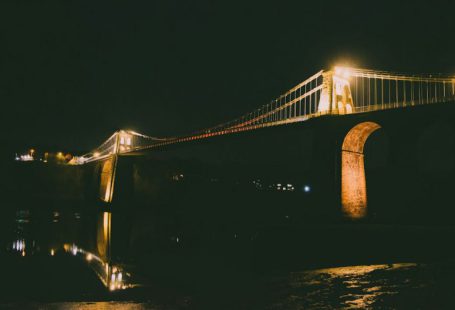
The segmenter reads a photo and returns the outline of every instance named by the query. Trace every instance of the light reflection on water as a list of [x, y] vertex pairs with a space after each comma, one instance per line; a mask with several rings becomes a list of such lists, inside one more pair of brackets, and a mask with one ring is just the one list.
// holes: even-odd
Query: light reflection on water
[[[453, 279], [455, 275], [454, 265], [450, 262], [442, 264], [419, 264], [409, 263], [355, 266], [323, 269], [297, 272], [267, 279], [266, 291], [254, 296], [246, 306], [241, 300], [236, 301], [230, 290], [225, 288], [219, 298], [211, 299], [207, 292], [201, 295], [199, 300], [205, 307], [201, 308], [199, 303], [193, 303], [194, 299], [189, 296], [189, 303], [167, 300], [165, 304], [157, 304], [154, 297], [144, 295], [139, 299], [146, 302], [116, 301], [82, 302], [18, 303], [0, 303], [0, 309], [142, 309], [150, 309], [154, 310], [165, 309], [244, 309], [294, 310], [309, 309], [452, 309], [454, 292], [453, 285]], [[129, 298], [134, 298], [134, 293]]]
[[122, 302], [115, 301], [117, 302], [69, 302], [47, 303], [24, 303], [19, 305], [18, 303], [6, 304], [2, 304], [0, 305], [2, 309], [29, 309], [52, 310], [57, 310], [61, 309], [68, 310], [123, 310], [153, 310], [170, 309], [168, 308], [164, 308], [148, 303]]
[[[452, 303], [455, 292], [452, 280], [455, 278], [455, 264], [451, 262], [447, 264], [425, 264], [406, 263], [354, 266], [322, 269], [290, 273], [284, 276], [266, 279], [265, 292], [258, 297], [251, 298], [261, 306], [253, 305], [246, 307], [236, 307], [232, 309], [268, 309], [272, 310], [303, 309], [445, 309]], [[171, 308], [175, 305], [159, 306], [150, 302], [130, 302], [116, 301], [92, 302], [20, 303], [2, 303], [0, 297], [0, 309], [142, 309], [182, 309], [181, 306]], [[34, 223], [31, 219], [30, 212], [24, 211], [16, 214], [16, 227], [7, 246], [9, 251], [20, 253], [27, 247], [27, 257], [40, 248], [35, 246], [34, 231], [29, 228]], [[216, 305], [207, 309], [231, 309], [222, 307], [226, 301], [233, 298], [230, 290], [226, 290], [225, 295], [215, 301]], [[38, 239], [37, 243], [45, 253], [50, 253], [47, 249], [50, 244], [55, 245], [57, 241], [42, 240]], [[60, 212], [54, 211], [50, 217], [60, 223], [65, 219]], [[202, 302], [211, 297], [207, 294], [200, 296]], [[131, 300], [150, 300], [148, 295], [138, 299]], [[93, 262], [94, 257], [90, 255], [86, 259]], [[190, 306], [184, 309], [199, 309]], [[78, 213], [76, 219], [82, 217]], [[74, 300], [91, 300], [87, 299], [73, 299]], [[239, 277], [238, 282], [243, 282]], [[223, 282], [221, 277], [218, 281]]]
[[425, 265], [409, 263], [399, 264], [356, 266], [323, 269], [292, 273], [286, 278], [276, 279], [276, 284], [279, 288], [281, 296], [270, 305], [267, 309], [385, 309], [400, 309], [404, 306], [412, 307], [414, 305], [419, 308], [419, 298], [415, 299], [415, 295], [422, 297], [421, 293], [428, 294], [428, 286], [431, 281]]

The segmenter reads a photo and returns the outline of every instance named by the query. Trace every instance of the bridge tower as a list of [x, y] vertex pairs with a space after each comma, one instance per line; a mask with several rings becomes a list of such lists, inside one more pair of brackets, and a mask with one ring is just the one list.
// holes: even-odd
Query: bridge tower
[[118, 157], [120, 154], [131, 151], [133, 148], [133, 135], [126, 131], [120, 130], [115, 133], [112, 144], [114, 144], [108, 147], [112, 150], [106, 155], [106, 158], [102, 165], [101, 172], [101, 176], [99, 192], [99, 196], [101, 200], [107, 203], [113, 202], [112, 201], [114, 193], [115, 177], [117, 165]]
[[318, 108], [318, 112], [322, 114], [349, 114], [353, 112], [354, 106], [349, 79], [351, 74], [348, 68], [336, 67], [334, 69], [323, 73], [322, 91]]

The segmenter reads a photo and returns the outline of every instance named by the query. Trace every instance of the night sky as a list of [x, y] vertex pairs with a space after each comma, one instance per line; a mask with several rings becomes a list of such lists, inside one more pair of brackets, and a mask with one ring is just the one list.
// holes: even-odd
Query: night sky
[[2, 1], [0, 5], [0, 92], [2, 140], [36, 147], [45, 146], [83, 151], [94, 147], [118, 128], [131, 129], [154, 136], [167, 136], [191, 131], [226, 121], [268, 102], [318, 70], [340, 63], [366, 68], [410, 72], [428, 72], [455, 73], [455, 6], [451, 1], [439, 2], [397, 1], [387, 4], [382, 1], [310, 1], [286, 2], [254, 1], [232, 2], [168, 0], [151, 1], [31, 1], [27, 4], [16, 1]]

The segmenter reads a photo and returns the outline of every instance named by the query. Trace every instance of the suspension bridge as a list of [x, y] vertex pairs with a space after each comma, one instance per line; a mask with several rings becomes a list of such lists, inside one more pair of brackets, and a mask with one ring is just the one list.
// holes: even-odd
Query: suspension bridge
[[[455, 78], [438, 74], [417, 75], [343, 67], [336, 67], [331, 70], [318, 72], [287, 91], [266, 105], [228, 122], [180, 136], [170, 137], [155, 137], [129, 130], [119, 130], [90, 152], [73, 160], [74, 167], [61, 167], [83, 185], [85, 203], [92, 207], [91, 215], [96, 223], [96, 232], [90, 232], [96, 242], [67, 245], [65, 249], [75, 255], [86, 255], [105, 285], [113, 289], [123, 287], [125, 274], [115, 263], [115, 254], [128, 249], [131, 240], [151, 240], [157, 237], [151, 227], [164, 227], [159, 235], [165, 245], [172, 241], [173, 246], [181, 242], [181, 235], [197, 237], [198, 230], [201, 219], [216, 223], [203, 232], [209, 236], [218, 227], [231, 227], [235, 239], [243, 224], [253, 230], [275, 225], [284, 218], [287, 226], [290, 218], [295, 219], [295, 225], [342, 215], [352, 220], [366, 218], [370, 206], [392, 218], [396, 217], [397, 210], [408, 216], [406, 206], [412, 206], [412, 210], [421, 209], [426, 219], [427, 205], [450, 205], [445, 203], [436, 203], [452, 197], [450, 189], [454, 187], [452, 174], [455, 169], [448, 140], [438, 144], [440, 151], [420, 142], [450, 134], [450, 129], [443, 127], [433, 136], [427, 134], [433, 120], [430, 113], [453, 124], [455, 112]], [[367, 197], [367, 183], [364, 161], [364, 146], [370, 135], [384, 126], [395, 152], [388, 166], [374, 176]], [[273, 130], [263, 130], [265, 139], [237, 138], [224, 143], [223, 139], [212, 139], [213, 145], [194, 143], [185, 146], [186, 142], [250, 131], [275, 126]], [[155, 158], [125, 156], [161, 148], [172, 144], [182, 144], [182, 148], [176, 148]], [[135, 225], [147, 227], [144, 231], [153, 231], [153, 237], [141, 239], [141, 228], [135, 236], [129, 229]], [[441, 161], [446, 174], [435, 177], [420, 168], [432, 170]], [[215, 165], [206, 161], [206, 157], [223, 158]], [[297, 124], [317, 118], [309, 127]], [[373, 113], [371, 112], [397, 110], [392, 113]], [[408, 109], [419, 106], [429, 106], [421, 109]], [[403, 126], [403, 117], [407, 117], [406, 126]], [[111, 229], [117, 230], [112, 239]], [[172, 237], [167, 233], [175, 228]], [[432, 164], [422, 164], [423, 159]], [[447, 159], [439, 154], [448, 154]], [[221, 213], [214, 216], [214, 210]], [[425, 192], [429, 188], [435, 192]]]
[[180, 136], [159, 138], [149, 136], [129, 130], [118, 130], [92, 152], [76, 158], [74, 164], [82, 164], [105, 159], [113, 155], [120, 155], [155, 148], [161, 146], [262, 128], [306, 121], [312, 118], [330, 115], [341, 115], [361, 113], [454, 101], [455, 97], [455, 78], [451, 76], [444, 76], [440, 74], [427, 74], [413, 75], [391, 72], [343, 67], [336, 67], [332, 70], [326, 71], [322, 70], [287, 91], [269, 103], [253, 111], [228, 122]]

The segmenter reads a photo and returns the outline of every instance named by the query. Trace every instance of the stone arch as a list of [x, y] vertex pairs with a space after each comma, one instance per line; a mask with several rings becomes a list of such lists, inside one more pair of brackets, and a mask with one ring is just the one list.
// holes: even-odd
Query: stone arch
[[364, 146], [368, 138], [372, 133], [381, 128], [381, 126], [374, 122], [362, 122], [353, 127], [346, 135], [342, 144], [341, 157], [341, 194], [342, 210], [347, 217], [354, 219], [360, 219], [367, 215], [367, 192], [365, 172], [364, 161]]

